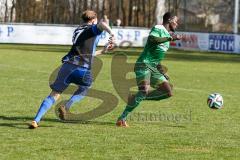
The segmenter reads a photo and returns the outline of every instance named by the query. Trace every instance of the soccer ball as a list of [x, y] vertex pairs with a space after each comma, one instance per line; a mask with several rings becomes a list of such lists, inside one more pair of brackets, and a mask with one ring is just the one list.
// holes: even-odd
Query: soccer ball
[[223, 97], [218, 93], [212, 93], [214, 94], [210, 94], [208, 97], [207, 102], [208, 106], [212, 109], [221, 109], [223, 106]]

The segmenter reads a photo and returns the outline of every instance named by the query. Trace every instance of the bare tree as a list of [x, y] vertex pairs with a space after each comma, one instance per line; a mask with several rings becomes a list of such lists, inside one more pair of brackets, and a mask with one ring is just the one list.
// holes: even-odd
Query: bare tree
[[165, 5], [165, 0], [157, 0], [156, 3], [155, 18], [155, 23], [158, 24], [162, 23], [162, 17], [165, 11], [166, 11], [165, 7], [164, 3]]
[[0, 0], [0, 20], [4, 22], [42, 23], [50, 23], [75, 24], [79, 24], [79, 22], [82, 12], [87, 9], [91, 9], [95, 10], [100, 18], [104, 15], [107, 15], [112, 22], [119, 18], [122, 20], [122, 26], [137, 26], [150, 27], [154, 24], [160, 24], [162, 19], [161, 17], [165, 11], [170, 11], [180, 15], [179, 16], [183, 21], [184, 26], [180, 25], [180, 28], [195, 31], [208, 31], [209, 27], [218, 26], [213, 24], [219, 20], [219, 27], [211, 30], [231, 31], [233, 11], [232, 9], [234, 4], [232, 0], [193, 0], [189, 1], [185, 0], [116, 0]]
[[131, 27], [132, 23], [132, 18], [133, 14], [132, 16], [133, 12], [133, 0], [130, 0], [129, 3], [129, 5], [128, 10], [129, 8], [128, 15], [129, 13], [128, 20], [128, 25], [130, 25]]
[[4, 18], [4, 22], [7, 22], [8, 20], [8, 0], [6, 0], [5, 3], [5, 12], [4, 16], [5, 14]]
[[13, 15], [15, 8], [15, 0], [12, 0], [12, 6], [10, 10], [10, 22], [13, 22]]
[[151, 25], [151, 1], [148, 1], [148, 25], [146, 26], [150, 27]]
[[121, 2], [122, 4], [121, 0], [117, 0], [116, 6], [117, 4], [116, 8], [117, 6], [117, 18], [120, 18], [121, 6]]
[[136, 21], [136, 26], [139, 26], [140, 24], [140, 20], [139, 22], [140, 18], [139, 15], [140, 17], [141, 8], [141, 4], [140, 0], [137, 0], [137, 5], [136, 3], [137, 9], [136, 19], [137, 23]]
[[88, 8], [88, 0], [84, 0], [84, 5], [83, 3], [84, 9], [85, 10], [89, 9]]
[[102, 9], [102, 15], [101, 13], [102, 17], [106, 14], [106, 9], [105, 4], [106, 6], [106, 0], [103, 0]]
[[127, 26], [128, 24], [127, 18], [126, 7], [126, 3], [127, 5], [126, 1], [123, 0], [121, 4], [121, 8], [123, 16], [123, 25]]
[[181, 3], [181, 0], [175, 0], [173, 1], [174, 3], [174, 8], [173, 12], [177, 15], [178, 15], [178, 10]]
[[146, 27], [146, 4], [145, 6], [146, 2], [145, 4], [146, 0], [142, 0], [143, 12], [143, 17], [144, 21], [143, 22], [143, 26]]
[[200, 1], [199, 3], [198, 1], [198, 4], [202, 10], [204, 14], [201, 16], [205, 17], [205, 27], [207, 27], [209, 23], [209, 19], [208, 17], [212, 14], [214, 13], [214, 8], [216, 5], [215, 0], [208, 0], [207, 2], [203, 1], [205, 2]]

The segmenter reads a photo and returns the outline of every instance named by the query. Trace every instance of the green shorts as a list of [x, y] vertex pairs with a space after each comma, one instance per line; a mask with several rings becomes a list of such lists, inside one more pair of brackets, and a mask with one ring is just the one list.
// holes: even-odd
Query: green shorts
[[147, 66], [142, 67], [142, 66], [140, 67], [135, 67], [136, 80], [138, 85], [143, 81], [147, 81], [152, 86], [150, 87], [156, 88], [158, 85], [163, 83], [164, 82], [168, 82], [168, 81], [163, 74], [160, 73], [156, 67], [151, 67], [151, 68]]

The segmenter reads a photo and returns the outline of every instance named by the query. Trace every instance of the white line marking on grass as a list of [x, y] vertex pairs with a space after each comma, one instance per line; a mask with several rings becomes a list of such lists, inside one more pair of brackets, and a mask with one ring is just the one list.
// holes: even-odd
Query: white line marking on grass
[[196, 89], [190, 89], [186, 88], [174, 87], [174, 89], [179, 90], [181, 90], [191, 92], [205, 93], [209, 93], [207, 91]]
[[[174, 87], [174, 89], [179, 90], [190, 92], [195, 92], [205, 94], [211, 94], [205, 90], [195, 89], [182, 88], [178, 87]], [[224, 96], [231, 97], [237, 97], [237, 96], [229, 94], [224, 94]]]

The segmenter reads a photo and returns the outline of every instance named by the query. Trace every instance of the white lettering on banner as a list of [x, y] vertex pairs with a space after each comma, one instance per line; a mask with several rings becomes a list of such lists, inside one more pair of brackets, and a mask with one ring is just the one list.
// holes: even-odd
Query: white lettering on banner
[[228, 51], [233, 52], [235, 49], [234, 42], [235, 44], [234, 35], [227, 35], [213, 34], [211, 35], [210, 33], [209, 38], [209, 48], [210, 50], [223, 51]]
[[230, 49], [228, 50], [234, 51], [234, 41], [230, 41], [232, 42], [229, 42], [229, 47]]
[[[68, 45], [72, 45], [72, 40], [73, 32], [78, 26], [49, 25], [45, 25], [11, 24], [12, 25], [4, 24], [0, 24], [0, 43], [15, 43], [38, 44], [45, 44]], [[240, 36], [231, 34], [219, 34], [207, 33], [185, 32], [178, 32], [179, 34], [183, 34], [183, 39], [178, 41], [171, 42], [171, 46], [175, 48], [194, 50], [215, 51], [227, 52], [236, 53], [240, 53]], [[133, 28], [129, 27], [123, 28], [113, 28], [113, 31], [116, 36], [116, 45], [119, 46], [121, 45], [137, 47], [142, 47], [145, 45], [150, 29], [137, 28]], [[99, 46], [104, 46], [108, 42], [109, 34], [105, 32], [102, 33], [99, 43]]]

